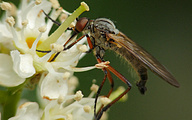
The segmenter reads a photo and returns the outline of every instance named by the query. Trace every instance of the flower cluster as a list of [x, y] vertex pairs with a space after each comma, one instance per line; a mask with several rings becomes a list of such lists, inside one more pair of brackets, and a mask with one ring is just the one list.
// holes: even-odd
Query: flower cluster
[[[84, 71], [95, 68], [94, 67], [80, 68], [75, 67], [79, 60], [83, 56], [83, 52], [87, 50], [87, 46], [82, 44], [86, 39], [82, 40], [79, 44], [75, 45], [69, 50], [63, 51], [62, 45], [67, 41], [70, 36], [72, 31], [65, 31], [58, 39], [54, 39], [55, 34], [52, 34], [55, 43], [46, 43], [49, 37], [49, 33], [52, 27], [53, 23], [51, 20], [45, 21], [45, 16], [42, 11], [43, 10], [48, 13], [50, 12], [52, 6], [57, 7], [51, 11], [50, 16], [51, 18], [55, 19], [61, 14], [63, 9], [58, 7], [59, 3], [52, 3], [45, 0], [41, 2], [39, 1], [32, 1], [28, 3], [26, 0], [23, 0], [20, 7], [15, 14], [16, 20], [10, 15], [13, 14], [9, 11], [15, 11], [13, 5], [5, 2], [1, 3], [1, 8], [7, 12], [3, 18], [2, 23], [0, 23], [1, 27], [0, 35], [1, 39], [1, 52], [0, 56], [1, 66], [0, 84], [7, 87], [12, 87], [17, 86], [25, 82], [26, 78], [32, 78], [38, 74], [41, 73], [47, 72], [46, 77], [42, 78], [41, 85], [41, 93], [42, 97], [47, 97], [50, 99], [58, 98], [58, 96], [62, 95], [66, 95], [68, 89], [62, 90], [59, 88], [66, 88], [67, 82], [63, 81], [72, 76], [74, 71]], [[51, 49], [49, 53], [42, 55], [42, 53], [36, 51], [37, 49], [46, 50], [46, 45]], [[54, 62], [49, 61], [54, 55], [57, 51], [61, 52], [60, 54]], [[46, 88], [50, 85], [58, 90], [50, 94], [49, 88]], [[63, 22], [66, 19], [67, 13], [62, 13], [66, 17], [62, 17]], [[4, 53], [5, 50], [10, 52], [10, 55]]]

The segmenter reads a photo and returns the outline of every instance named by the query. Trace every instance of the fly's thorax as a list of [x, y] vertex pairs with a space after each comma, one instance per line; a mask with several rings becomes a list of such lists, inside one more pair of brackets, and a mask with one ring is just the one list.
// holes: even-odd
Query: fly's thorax
[[101, 59], [103, 59], [105, 54], [105, 49], [101, 48], [103, 47], [97, 46], [96, 46], [93, 51], [93, 52], [95, 56], [100, 56]]
[[108, 19], [104, 18], [99, 18], [93, 21], [93, 23], [94, 27], [98, 30], [104, 32], [112, 33], [117, 34], [118, 34], [119, 31], [116, 29], [116, 27], [112, 21]]
[[106, 33], [118, 34], [119, 32], [116, 28], [114, 24], [111, 20], [104, 18], [99, 18], [95, 20], [91, 23], [90, 28], [90, 34], [94, 39], [94, 41], [93, 41], [96, 46], [99, 46], [105, 49], [109, 49], [110, 48], [110, 44], [107, 39], [106, 37]]

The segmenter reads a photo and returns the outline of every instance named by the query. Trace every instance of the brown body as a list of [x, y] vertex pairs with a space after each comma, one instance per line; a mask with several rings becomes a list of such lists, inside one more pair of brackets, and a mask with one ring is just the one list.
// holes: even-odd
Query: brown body
[[[134, 67], [140, 78], [141, 79], [137, 82], [137, 86], [143, 95], [146, 90], [145, 84], [147, 80], [147, 69], [149, 69], [157, 75], [173, 86], [177, 87], [181, 86], [179, 84], [169, 71], [157, 60], [145, 50], [137, 44], [130, 39], [128, 37], [118, 30], [116, 28], [114, 24], [111, 20], [104, 18], [99, 18], [94, 20], [90, 20], [84, 17], [78, 20], [74, 29], [73, 28], [74, 33], [73, 34], [70, 38], [64, 45], [64, 50], [69, 49], [75, 44], [79, 41], [81, 40], [81, 38], [85, 36], [90, 39], [88, 42], [90, 47], [90, 48], [94, 50], [94, 55], [103, 59], [105, 52], [105, 50], [109, 49], [114, 51], [118, 54], [120, 55], [126, 60]], [[84, 32], [86, 34], [80, 38], [73, 43], [66, 47], [66, 46], [69, 42], [75, 36], [80, 32]], [[46, 16], [56, 24], [59, 25], [61, 24], [57, 22], [52, 19], [43, 11]], [[60, 52], [58, 52], [51, 61], [54, 61], [57, 56], [58, 56]], [[38, 50], [36, 51], [43, 52], [47, 52], [45, 51]], [[89, 38], [89, 34], [90, 32], [90, 36]], [[89, 43], [90, 40], [91, 43]]]
[[140, 78], [140, 79], [137, 83], [137, 85], [141, 93], [144, 94], [146, 90], [145, 84], [147, 80], [147, 69], [149, 69], [157, 75], [163, 79], [170, 84], [176, 87], [179, 87], [179, 83], [176, 80], [166, 68], [151, 55], [147, 52], [141, 47], [126, 36], [121, 32], [116, 29], [114, 24], [113, 23], [113, 22], [108, 19], [104, 18], [100, 18], [90, 22], [87, 28], [84, 29], [84, 31], [88, 30], [89, 33], [90, 31], [91, 40], [94, 47], [94, 52], [95, 56], [99, 56], [103, 59], [105, 52], [105, 50], [109, 49], [114, 51], [118, 54], [119, 54], [134, 67]]
[[[115, 28], [115, 26], [113, 22], [108, 19], [104, 18], [100, 18], [93, 20], [89, 20], [86, 18], [80, 18], [77, 22], [72, 36], [68, 41], [80, 32], [84, 32], [86, 34], [82, 37], [86, 36], [90, 49], [93, 50], [95, 56], [96, 56], [98, 63], [105, 62], [104, 58], [105, 52], [105, 50], [109, 49], [114, 51], [121, 56], [132, 65], [138, 74], [140, 79], [139, 80], [136, 85], [137, 85], [139, 90], [141, 94], [144, 94], [147, 89], [145, 86], [148, 77], [147, 76], [147, 69], [149, 69], [157, 75], [163, 79], [170, 84], [176, 87], [179, 87], [179, 83], [176, 80], [166, 68], [161, 64], [151, 55], [147, 52], [141, 47], [131, 40], [121, 32]], [[104, 71], [105, 75], [103, 80], [97, 92], [95, 99], [94, 113], [95, 115], [94, 119], [99, 120], [104, 112], [131, 90], [131, 83], [122, 75], [112, 67], [110, 65], [106, 65], [109, 67], [101, 69]], [[108, 94], [108, 98], [113, 90], [113, 84], [114, 86], [113, 80], [109, 72], [109, 71], [113, 73], [115, 75], [128, 86], [128, 88], [116, 98], [108, 104], [106, 106], [102, 106], [96, 115], [96, 106], [97, 100], [106, 78], [108, 78], [109, 81], [111, 85], [111, 89]], [[80, 38], [66, 48], [67, 49], [68, 49], [73, 45], [78, 42], [81, 38]], [[64, 46], [65, 47], [66, 43]]]

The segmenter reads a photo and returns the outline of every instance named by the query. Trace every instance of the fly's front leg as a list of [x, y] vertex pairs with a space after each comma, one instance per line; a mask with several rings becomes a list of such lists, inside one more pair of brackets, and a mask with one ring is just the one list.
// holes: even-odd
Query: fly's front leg
[[[103, 58], [104, 54], [105, 54], [105, 50], [104, 49], [99, 47], [100, 46], [96, 46], [95, 49], [94, 53], [97, 59], [97, 61], [98, 63], [105, 62]], [[108, 78], [111, 88], [107, 96], [108, 97], [109, 97], [113, 90], [114, 86], [113, 78], [112, 77], [108, 69], [104, 68], [101, 70], [103, 70], [105, 74], [106, 71], [107, 77]]]
[[[91, 42], [90, 38], [87, 34], [82, 36], [75, 41], [69, 45], [67, 47], [67, 44], [81, 31], [79, 31], [74, 28], [75, 29], [71, 28], [68, 27], [67, 30], [73, 30], [73, 34], [71, 36], [63, 46], [65, 48], [62, 50], [66, 50], [69, 49], [78, 42], [84, 37], [85, 37], [86, 35], [87, 39], [90, 49], [90, 52], [93, 48], [93, 46]], [[42, 10], [44, 14], [45, 14], [47, 18], [51, 20], [51, 21], [59, 26], [62, 25], [60, 23], [54, 20], [49, 16], [47, 15], [49, 14], [47, 14]], [[52, 57], [51, 62], [55, 60], [60, 53], [61, 52], [57, 52], [53, 58]], [[48, 53], [52, 51], [50, 51], [36, 50], [37, 52]], [[79, 20], [77, 19], [76, 19], [77, 21]]]
[[[75, 41], [66, 47], [66, 43], [63, 45], [64, 47], [63, 51], [69, 49], [73, 46], [78, 42], [81, 40], [82, 40], [82, 38], [86, 36], [88, 44], [90, 48], [90, 50], [86, 52], [88, 52], [92, 50], [94, 47], [92, 43], [91, 42], [90, 38], [87, 34], [85, 35], [84, 35], [79, 38]], [[60, 53], [61, 52], [57, 52], [54, 57], [50, 60], [51, 62], [55, 60]], [[50, 51], [36, 50], [37, 52], [48, 53], [52, 51]], [[71, 38], [66, 42], [68, 43], [72, 38]]]
[[[96, 112], [96, 104], [101, 91], [104, 84], [106, 80], [107, 77], [110, 83], [111, 87], [111, 88], [107, 96], [105, 97], [109, 97], [113, 90], [114, 84], [113, 80], [109, 71], [110, 70], [105, 69], [107, 68], [102, 68], [102, 69], [104, 73], [104, 77], [101, 84], [100, 85], [95, 98], [94, 111], [94, 116], [95, 118], [93, 119], [97, 119], [97, 114], [98, 113], [102, 110], [103, 106], [103, 104], [98, 111], [98, 112]], [[105, 62], [104, 59], [103, 61], [98, 53], [96, 56], [98, 63]]]
[[[107, 110], [115, 103], [120, 99], [126, 94], [130, 91], [132, 85], [131, 84], [127, 79], [112, 67], [109, 65], [108, 64], [106, 68], [103, 68], [105, 75], [103, 80], [100, 86], [95, 99], [95, 104], [94, 109], [96, 116], [94, 118], [95, 120], [99, 120], [103, 114], [103, 112], [105, 112]], [[109, 71], [113, 73], [115, 75], [129, 87], [116, 98], [108, 104], [106, 106], [102, 107], [102, 108], [96, 115], [96, 106], [97, 100], [101, 90], [106, 79], [106, 77], [107, 75], [105, 74], [109, 73]], [[99, 63], [105, 61], [100, 58], [98, 57], [100, 56], [96, 56]], [[106, 71], [107, 73], [105, 73]]]
[[[97, 116], [96, 109], [97, 101], [102, 88], [105, 82], [107, 77], [107, 72], [105, 68], [104, 70], [104, 77], [101, 84], [100, 85], [95, 98], [94, 109], [94, 119], [97, 120]], [[99, 109], [99, 111], [100, 111], [100, 110]]]
[[[55, 24], [59, 26], [62, 24], [60, 23], [59, 22], [54, 20], [46, 13], [45, 12], [43, 9], [42, 11], [47, 18], [49, 19]], [[68, 26], [67, 30], [73, 30], [73, 28], [69, 27]]]
[[[59, 22], [54, 20], [47, 14], [47, 12], [46, 14], [44, 10], [41, 10], [47, 18], [53, 22], [55, 24], [59, 26], [62, 24], [60, 23]], [[37, 50], [35, 51], [43, 53], [48, 53], [52, 51], [50, 50], [46, 51], [42, 50]], [[72, 30], [73, 32], [73, 28], [69, 27], [68, 26], [67, 30]], [[56, 57], [60, 54], [58, 52], [58, 55], [56, 53]], [[52, 59], [52, 61], [53, 61], [53, 60]]]
[[[75, 41], [66, 47], [67, 44], [70, 40], [71, 42], [72, 37], [70, 37], [70, 39], [64, 44], [64, 48], [63, 51], [69, 49], [73, 46], [78, 42], [81, 40], [82, 40], [82, 38], [86, 36], [88, 44], [91, 50], [93, 49], [93, 44], [91, 42], [90, 38], [87, 34], [85, 35], [84, 35], [80, 37]], [[60, 53], [61, 52], [57, 52], [55, 56], [53, 57], [51, 61], [54, 61], [56, 58]]]

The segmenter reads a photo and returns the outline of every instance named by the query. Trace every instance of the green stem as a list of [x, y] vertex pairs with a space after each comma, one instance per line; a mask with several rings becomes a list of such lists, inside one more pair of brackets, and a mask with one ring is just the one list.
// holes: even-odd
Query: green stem
[[[24, 84], [18, 86], [17, 87], [9, 88], [6, 90], [8, 91], [4, 91], [4, 95], [5, 95], [4, 98], [1, 99], [4, 99], [2, 104], [3, 108], [2, 116], [2, 120], [6, 120], [9, 119], [9, 118], [14, 116], [16, 112], [18, 103], [21, 97], [22, 89]], [[6, 92], [6, 95], [5, 93]]]

